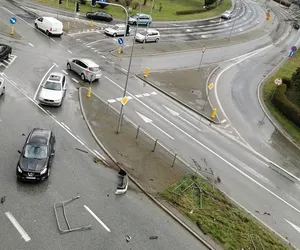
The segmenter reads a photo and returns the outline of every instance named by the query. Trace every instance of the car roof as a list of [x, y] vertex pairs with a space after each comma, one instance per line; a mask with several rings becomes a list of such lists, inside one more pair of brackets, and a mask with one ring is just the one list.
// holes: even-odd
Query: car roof
[[82, 59], [78, 59], [87, 64], [88, 64], [89, 67], [98, 67], [100, 66], [90, 59], [84, 58]]
[[[49, 76], [47, 80], [48, 81], [60, 82], [64, 76], [64, 74], [59, 72], [52, 72]], [[59, 77], [59, 79], [56, 78]]]
[[27, 144], [32, 144], [47, 145], [50, 138], [51, 132], [51, 131], [47, 129], [35, 128], [33, 129], [32, 130], [30, 136], [27, 142]]
[[[155, 29], [150, 29], [149, 27], [148, 32], [148, 33], [151, 32], [158, 32], [159, 34], [159, 31]], [[146, 30], [145, 29], [145, 31], [146, 31]]]
[[113, 26], [125, 27], [125, 24], [116, 24]]
[[41, 17], [46, 20], [52, 21], [61, 22], [59, 20], [53, 17]]

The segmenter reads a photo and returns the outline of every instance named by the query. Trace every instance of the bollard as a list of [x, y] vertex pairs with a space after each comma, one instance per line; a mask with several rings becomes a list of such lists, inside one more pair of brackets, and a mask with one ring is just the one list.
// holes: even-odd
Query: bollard
[[11, 26], [10, 35], [14, 35], [14, 26]]
[[215, 109], [217, 108], [214, 108], [211, 114], [211, 118], [214, 119], [216, 115], [217, 110]]
[[118, 50], [118, 54], [121, 54], [122, 53], [122, 49], [119, 45]]
[[90, 26], [92, 29], [93, 25], [93, 20], [91, 20], [90, 22]]
[[67, 22], [67, 31], [71, 30], [70, 29], [70, 22]]
[[144, 75], [145, 79], [146, 77], [147, 79], [150, 69], [148, 66], [145, 70]]
[[91, 87], [89, 87], [88, 90], [87, 97], [90, 98], [91, 96]]

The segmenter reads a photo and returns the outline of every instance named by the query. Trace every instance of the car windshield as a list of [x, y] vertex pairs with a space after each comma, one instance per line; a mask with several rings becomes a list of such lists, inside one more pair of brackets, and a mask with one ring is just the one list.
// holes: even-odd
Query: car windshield
[[26, 145], [24, 155], [24, 157], [31, 159], [43, 159], [47, 157], [47, 146], [43, 145], [32, 145], [28, 144], [30, 145]]
[[117, 30], [120, 29], [120, 26], [116, 26], [112, 27], [113, 30]]
[[131, 16], [131, 18], [136, 19], [138, 18], [138, 15], [135, 15]]
[[140, 32], [139, 34], [143, 35], [141, 36], [146, 36], [147, 34], [147, 32], [143, 31], [145, 32]]
[[3, 52], [6, 48], [6, 46], [1, 46], [0, 44], [0, 52]]
[[224, 14], [229, 15], [230, 13], [230, 11], [225, 11]]
[[90, 67], [89, 69], [90, 71], [95, 72], [100, 71], [100, 68], [98, 67]]
[[58, 82], [47, 81], [44, 86], [45, 89], [52, 90], [61, 90], [61, 84]]

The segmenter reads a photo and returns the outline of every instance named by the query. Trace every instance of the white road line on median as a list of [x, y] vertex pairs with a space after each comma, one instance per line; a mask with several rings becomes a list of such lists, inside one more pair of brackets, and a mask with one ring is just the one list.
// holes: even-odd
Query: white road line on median
[[125, 72], [127, 72], [127, 70], [123, 68], [120, 68]]
[[[142, 105], [153, 112], [155, 114], [159, 117], [167, 122], [182, 133], [188, 137], [196, 143], [221, 160], [226, 163], [231, 167], [241, 174], [243, 176], [251, 181], [282, 202], [300, 214], [300, 210], [298, 209], [294, 206], [286, 201], [278, 195], [260, 183], [237, 167], [220, 155], [199, 141], [179, 127], [178, 126], [167, 119], [162, 115], [140, 100], [128, 91], [127, 90], [127, 94], [132, 96], [135, 99]], [[121, 89], [124, 90], [124, 88], [116, 83], [112, 80], [106, 76], [105, 77], [105, 78]], [[271, 46], [266, 46], [269, 47]]]
[[98, 151], [94, 149], [94, 151], [98, 156], [104, 160], [106, 160], [104, 156], [101, 155]]
[[138, 95], [134, 95], [138, 98], [140, 98], [144, 96], [140, 94], [136, 94]]
[[27, 43], [31, 46], [34, 47], [34, 45], [30, 43]]
[[106, 101], [110, 102], [108, 103], [113, 103], [117, 101], [114, 99], [110, 99]]
[[227, 129], [230, 125], [231, 124], [227, 124], [224, 128]]
[[49, 39], [54, 42], [56, 41], [52, 38]]
[[29, 236], [18, 222], [12, 214], [8, 211], [9, 212], [5, 212], [5, 214], [10, 221], [15, 227], [21, 235], [23, 239], [27, 242], [28, 242], [32, 239]]
[[105, 59], [106, 59], [106, 57], [102, 55], [101, 57]]
[[157, 93], [155, 92], [151, 92], [151, 95], [157, 95]]
[[53, 63], [58, 69], [59, 67], [56, 63]]
[[85, 144], [84, 140], [79, 136], [77, 134], [76, 137], [84, 144]]
[[48, 70], [41, 80], [39, 84], [35, 94], [33, 98], [33, 100], [36, 100], [36, 97], [43, 82], [46, 77], [49, 73], [55, 66], [55, 64], [53, 64]]
[[64, 70], [62, 70], [63, 73], [67, 75], [69, 74]]
[[121, 101], [123, 98], [121, 96], [120, 98], [116, 98], [117, 101]]
[[64, 127], [70, 131], [72, 131], [67, 125], [62, 122], [61, 123]]
[[94, 50], [94, 52], [98, 52], [98, 50]]
[[71, 54], [73, 53], [69, 50], [66, 50]]
[[79, 81], [74, 78], [72, 78], [73, 81], [77, 83], [79, 83]]
[[98, 221], [108, 232], [111, 232], [111, 230], [99, 219], [93, 211], [91, 211], [91, 209], [85, 205], [84, 204], [84, 208]]
[[149, 93], [145, 93], [145, 94], [142, 95], [146, 97], [150, 96], [150, 94]]

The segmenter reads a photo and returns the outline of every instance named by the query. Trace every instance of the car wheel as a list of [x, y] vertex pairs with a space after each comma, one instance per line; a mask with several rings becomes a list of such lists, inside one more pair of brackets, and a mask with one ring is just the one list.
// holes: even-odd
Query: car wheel
[[47, 178], [49, 178], [51, 171], [50, 169], [52, 168], [48, 168], [47, 174]]
[[67, 64], [67, 69], [70, 70], [71, 70], [71, 66], [68, 62]]
[[113, 37], [116, 37], [118, 35], [115, 33], [114, 32]]
[[85, 76], [82, 72], [81, 77], [82, 81], [85, 81]]
[[155, 40], [156, 44], [159, 40], [159, 38], [158, 38]]
[[38, 26], [36, 22], [35, 24], [35, 28], [38, 29]]
[[5, 58], [8, 59], [9, 59], [11, 55], [11, 53], [8, 53], [7, 57]]
[[5, 94], [5, 87], [3, 87], [2, 92], [0, 95], [1, 96]]
[[135, 25], [138, 23], [134, 22], [131, 24]]
[[46, 35], [49, 36], [50, 34], [50, 33], [47, 29], [46, 31]]

